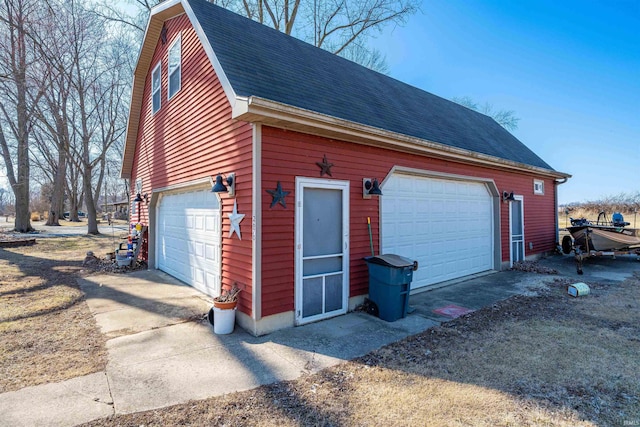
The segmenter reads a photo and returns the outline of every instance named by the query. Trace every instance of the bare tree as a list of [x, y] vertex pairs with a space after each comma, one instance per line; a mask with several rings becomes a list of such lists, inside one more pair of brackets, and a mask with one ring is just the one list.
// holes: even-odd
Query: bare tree
[[13, 208], [13, 199], [10, 191], [4, 188], [0, 187], [0, 214], [8, 217]]
[[68, 31], [72, 40], [73, 70], [70, 80], [74, 95], [73, 99], [76, 116], [73, 129], [77, 136], [77, 143], [71, 149], [71, 158], [82, 170], [82, 190], [87, 210], [88, 234], [98, 234], [97, 219], [97, 205], [104, 179], [107, 154], [112, 145], [123, 136], [125, 127], [127, 83], [129, 75], [121, 75], [121, 69], [127, 69], [121, 57], [127, 57], [126, 53], [121, 50], [124, 46], [116, 44], [106, 27], [106, 22], [97, 15], [86, 9], [79, 2], [71, 1], [66, 6], [71, 17], [71, 25]]
[[[395, 25], [403, 25], [409, 17], [418, 11], [421, 2], [417, 0], [318, 0], [302, 2], [298, 0], [209, 0], [212, 2], [249, 18], [336, 54], [340, 55], [373, 69], [384, 72], [387, 68], [384, 59], [379, 52], [367, 49], [367, 41], [388, 24]], [[145, 27], [141, 18], [147, 16], [151, 8], [162, 1], [156, 0], [129, 0], [129, 4], [135, 5], [141, 13], [127, 18], [122, 10], [112, 6], [103, 6], [102, 14], [117, 22], [124, 23], [143, 32]]]
[[88, 234], [98, 234], [97, 217], [101, 191], [106, 179], [106, 165], [113, 147], [123, 143], [127, 114], [127, 96], [129, 92], [132, 59], [130, 43], [117, 32], [107, 28], [107, 21], [85, 7], [87, 2], [83, 0], [48, 0], [56, 25], [50, 45], [43, 49], [43, 54], [52, 70], [57, 70], [49, 75], [48, 89], [38, 105], [37, 123], [34, 138], [39, 155], [35, 162], [51, 185], [50, 199], [52, 204], [47, 225], [57, 225], [64, 212], [65, 189], [71, 220], [79, 221], [78, 212], [84, 201], [87, 210]]
[[466, 97], [456, 97], [452, 98], [452, 101], [471, 109], [479, 112], [493, 118], [495, 121], [506, 129], [512, 131], [517, 129], [520, 118], [516, 117], [514, 110], [496, 110], [491, 104], [487, 103], [480, 105], [469, 97], [465, 96]]
[[[388, 23], [399, 25], [406, 23], [407, 18], [415, 13], [418, 9], [420, 2], [409, 0], [396, 1], [392, 0], [325, 0], [312, 2], [313, 4], [306, 3], [307, 9], [312, 8], [306, 15], [313, 17], [313, 39], [307, 40], [317, 46], [340, 55], [346, 48], [359, 41], [362, 46], [373, 31], [379, 31]], [[308, 26], [302, 25], [303, 29], [308, 29]]]
[[127, 29], [134, 29], [144, 34], [147, 18], [152, 7], [164, 0], [145, 1], [147, 0], [124, 0], [121, 4], [123, 3], [135, 6], [139, 12], [134, 15], [129, 14], [114, 2], [97, 2], [93, 10], [95, 14], [102, 18], [119, 24], [123, 24]]
[[383, 74], [387, 74], [389, 70], [386, 59], [378, 49], [370, 49], [365, 45], [358, 43], [352, 43], [341, 52], [341, 56], [352, 61]]
[[[69, 220], [76, 222], [80, 221], [78, 213], [84, 203], [84, 198], [82, 178], [82, 168], [80, 162], [76, 161], [73, 161], [72, 154], [69, 154], [70, 156], [67, 163], [66, 186], [66, 204], [69, 208]], [[74, 142], [69, 145], [73, 148], [76, 143]], [[74, 133], [74, 140], [76, 139]]]
[[50, 200], [50, 207], [46, 225], [51, 226], [57, 226], [64, 213], [64, 202], [71, 133], [69, 127], [71, 122], [69, 106], [71, 93], [71, 81], [70, 76], [72, 61], [72, 56], [67, 37], [67, 29], [70, 25], [70, 15], [61, 12], [58, 6], [48, 9], [53, 24], [49, 29], [48, 44], [36, 44], [52, 72], [49, 73], [45, 91], [41, 100], [37, 105], [37, 120], [34, 129], [34, 142], [39, 156], [34, 156], [34, 162], [51, 183]]
[[37, 31], [46, 21], [42, 20], [42, 4], [36, 0], [3, 0], [0, 4], [0, 154], [4, 161], [8, 179], [15, 196], [16, 213], [15, 230], [19, 232], [28, 232], [32, 230], [29, 208], [30, 192], [29, 181], [30, 175], [29, 139], [32, 128], [35, 105], [43, 92], [43, 74], [48, 71], [41, 67], [33, 42], [38, 39]]

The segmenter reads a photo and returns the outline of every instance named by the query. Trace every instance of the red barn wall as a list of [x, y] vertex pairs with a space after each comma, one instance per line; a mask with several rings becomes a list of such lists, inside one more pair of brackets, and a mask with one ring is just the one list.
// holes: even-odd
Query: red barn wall
[[[262, 131], [262, 254], [262, 316], [294, 310], [294, 268], [295, 180], [296, 176], [320, 178], [320, 169], [316, 164], [326, 154], [329, 162], [333, 163], [332, 177], [324, 176], [322, 178], [350, 181], [350, 297], [368, 293], [367, 268], [362, 258], [370, 254], [367, 217], [371, 217], [373, 239], [375, 251], [379, 252], [379, 202], [377, 198], [362, 199], [362, 177], [375, 177], [382, 181], [394, 166], [398, 166], [467, 176], [493, 179], [499, 191], [511, 191], [524, 196], [526, 255], [553, 250], [555, 246], [555, 187], [552, 179], [544, 179], [545, 196], [533, 195], [533, 178], [542, 179], [529, 174], [475, 166], [334, 140], [263, 126]], [[509, 203], [500, 203], [502, 261], [509, 261]], [[279, 204], [271, 208], [271, 197], [265, 190], [275, 189], [279, 180], [284, 191], [290, 192], [286, 199], [286, 209]], [[529, 250], [529, 242], [533, 242], [533, 250]]]
[[[214, 177], [219, 173], [236, 172], [236, 198], [239, 212], [251, 215], [252, 209], [252, 125], [231, 120], [231, 107], [209, 60], [186, 15], [182, 15], [166, 22], [167, 42], [164, 46], [158, 39], [144, 89], [144, 104], [139, 118], [140, 122], [132, 173], [132, 189], [135, 193], [135, 180], [140, 177], [143, 183], [142, 194], [151, 194], [152, 190], [192, 181], [206, 177]], [[229, 227], [228, 214], [233, 210], [233, 200], [225, 194], [221, 195], [222, 210], [222, 287], [229, 287], [236, 281], [246, 285], [241, 294], [240, 309], [251, 316], [252, 256], [251, 221], [245, 219], [240, 225], [244, 239], [240, 241], [236, 236], [228, 240]], [[180, 91], [171, 99], [167, 99], [168, 49], [180, 32], [182, 36], [182, 79]], [[153, 115], [151, 103], [151, 74], [159, 60], [162, 64], [161, 109]], [[141, 222], [148, 224], [148, 211], [145, 203], [141, 203]], [[136, 214], [131, 217], [132, 221], [138, 220]]]

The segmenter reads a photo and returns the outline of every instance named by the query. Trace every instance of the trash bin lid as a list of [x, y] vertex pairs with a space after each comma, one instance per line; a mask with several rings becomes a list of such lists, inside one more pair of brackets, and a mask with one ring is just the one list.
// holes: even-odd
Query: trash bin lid
[[399, 255], [393, 254], [383, 254], [381, 255], [365, 257], [365, 261], [370, 263], [382, 265], [390, 267], [398, 267], [396, 268], [410, 267], [414, 266], [414, 262], [407, 258]]

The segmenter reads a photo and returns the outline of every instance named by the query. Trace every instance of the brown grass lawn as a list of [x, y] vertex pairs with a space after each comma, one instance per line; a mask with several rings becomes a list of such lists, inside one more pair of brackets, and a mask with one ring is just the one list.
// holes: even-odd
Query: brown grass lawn
[[113, 246], [112, 239], [102, 236], [80, 236], [71, 238], [58, 238], [36, 239], [36, 245], [11, 248], [0, 248], [0, 392], [12, 391], [27, 386], [58, 381], [102, 370], [106, 364], [105, 338], [99, 332], [76, 281], [77, 275], [87, 273], [82, 267], [82, 262], [88, 249], [100, 254]]
[[[566, 282], [556, 281], [537, 297], [519, 296], [465, 316], [373, 352], [369, 355], [293, 381], [276, 383], [251, 390], [157, 410], [97, 420], [88, 425], [134, 426], [213, 425], [243, 426], [355, 425], [500, 426], [589, 426], [640, 425], [640, 277], [615, 285], [590, 283], [592, 294], [575, 299], [566, 295]], [[104, 369], [106, 362], [105, 339], [99, 332], [75, 280], [78, 275], [89, 273], [80, 266], [87, 249], [101, 255], [113, 246], [110, 237], [83, 237], [40, 239], [35, 246], [0, 249], [0, 393], [28, 386], [62, 380]]]
[[590, 426], [639, 425], [640, 418], [640, 279], [636, 278], [615, 286], [592, 285], [592, 295], [575, 299], [566, 295], [566, 282], [556, 282], [538, 297], [515, 297], [383, 348], [359, 359], [293, 381], [277, 383], [252, 390], [157, 410], [99, 420], [89, 424], [93, 426], [163, 426], [167, 425], [288, 426], [310, 425], [329, 426], [542, 426]]

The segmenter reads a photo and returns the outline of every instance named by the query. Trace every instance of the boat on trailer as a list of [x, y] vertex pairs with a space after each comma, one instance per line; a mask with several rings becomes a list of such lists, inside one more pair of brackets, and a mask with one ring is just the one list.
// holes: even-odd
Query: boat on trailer
[[627, 228], [630, 224], [624, 221], [623, 215], [617, 212], [612, 215], [611, 222], [604, 212], [600, 212], [597, 221], [591, 221], [584, 218], [575, 219], [570, 217], [571, 226], [566, 228], [570, 234], [563, 237], [561, 245], [563, 253], [568, 254], [575, 252], [578, 273], [582, 275], [582, 261], [590, 256], [613, 255], [611, 256], [633, 254], [640, 255], [640, 229]]

